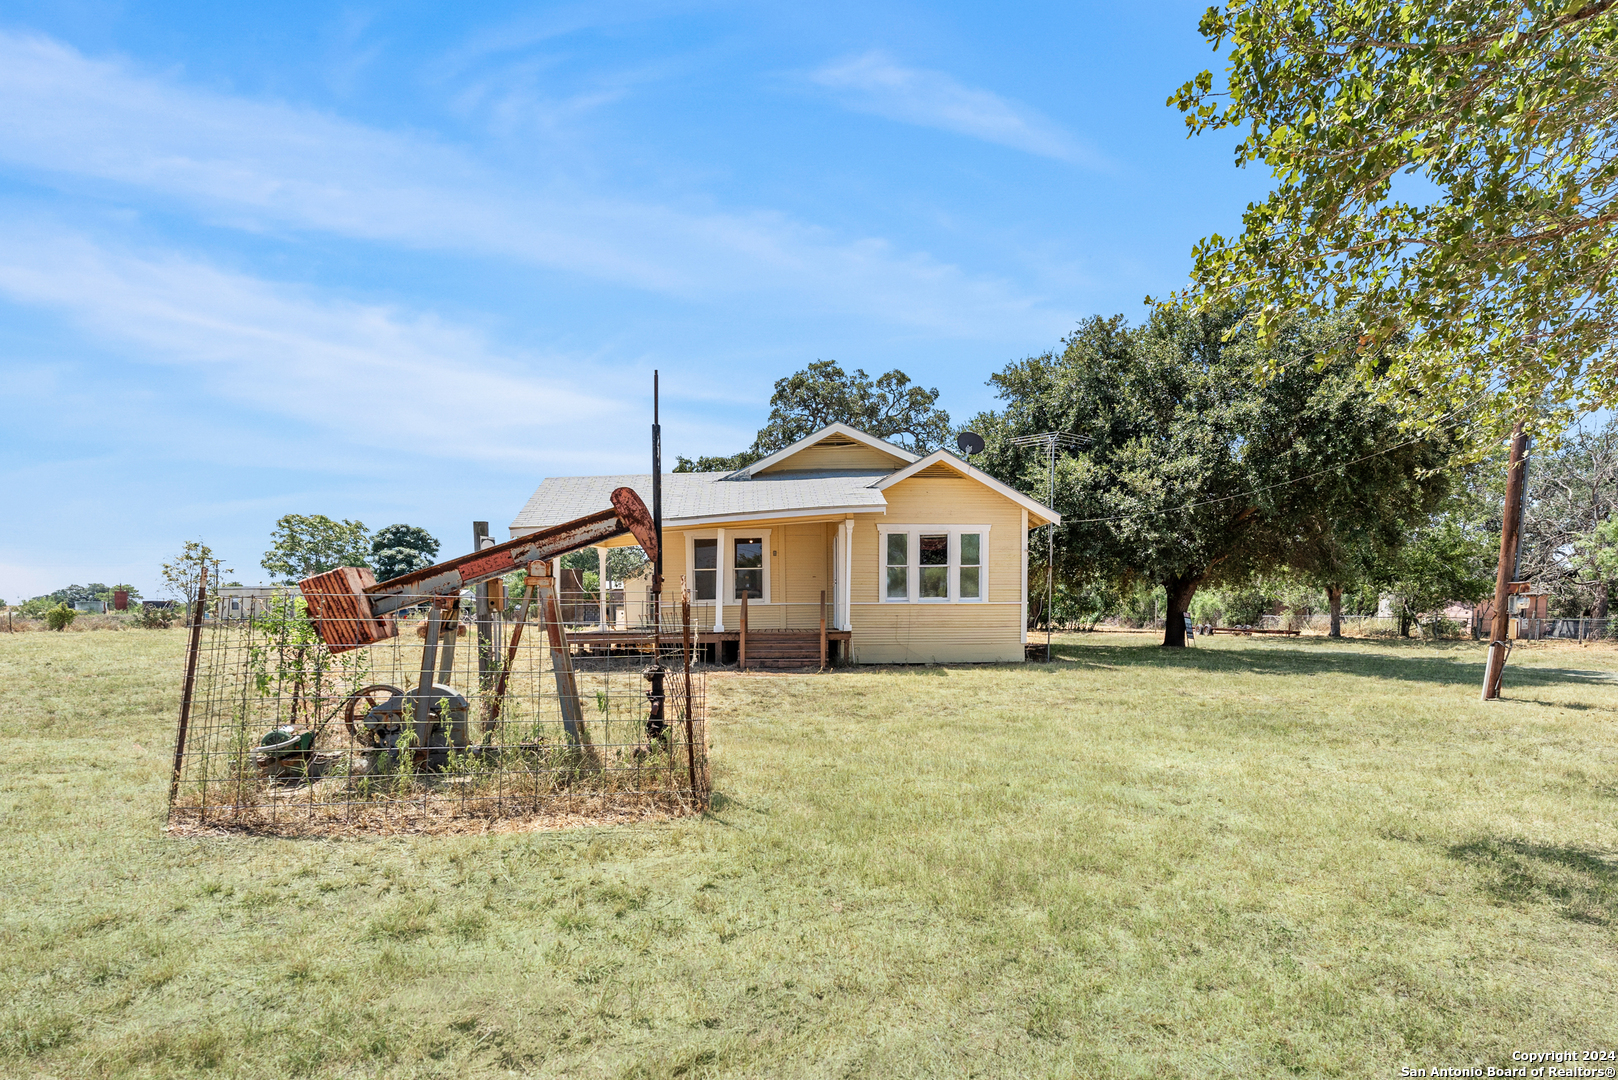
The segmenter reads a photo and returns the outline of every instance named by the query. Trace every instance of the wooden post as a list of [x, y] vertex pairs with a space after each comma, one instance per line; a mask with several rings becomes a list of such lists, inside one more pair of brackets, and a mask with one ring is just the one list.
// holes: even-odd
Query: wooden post
[[740, 602], [739, 665], [739, 670], [746, 670], [746, 649], [748, 629], [748, 594], [744, 591]]
[[504, 662], [501, 666], [495, 681], [492, 700], [484, 727], [485, 733], [492, 734], [497, 727], [499, 715], [509, 678], [518, 650], [522, 635], [536, 592], [536, 585], [530, 582], [525, 588], [516, 623], [512, 630]]
[[553, 667], [565, 732], [582, 752], [587, 766], [593, 768], [600, 767], [585, 724], [555, 582], [547, 564], [545, 576], [529, 579], [535, 582], [550, 646]]
[[200, 647], [200, 636], [206, 605], [207, 566], [205, 562], [200, 568], [197, 599], [195, 605], [189, 642], [180, 710], [169, 797], [169, 806], [171, 810], [177, 795], [182, 773], [183, 760]]
[[[488, 692], [499, 652], [493, 638], [491, 582], [482, 582], [475, 586], [475, 619], [478, 674], [478, 687], [481, 692]], [[473, 526], [473, 551], [477, 552], [494, 543], [489, 536], [489, 526], [487, 521], [474, 521]]]
[[824, 671], [827, 666], [827, 599], [825, 590], [821, 590], [820, 597], [819, 646], [819, 656], [820, 670]]
[[682, 620], [684, 721], [688, 758], [688, 775], [693, 805], [698, 807], [702, 804], [698, 791], [695, 758], [694, 725], [692, 711], [691, 666], [692, 644], [692, 630], [689, 586], [682, 576], [681, 616]]
[[1500, 551], [1498, 564], [1491, 635], [1481, 700], [1486, 701], [1499, 699], [1501, 680], [1509, 648], [1509, 613], [1507, 608], [1520, 539], [1524, 497], [1524, 470], [1528, 439], [1519, 421], [1514, 427], [1508, 467]]

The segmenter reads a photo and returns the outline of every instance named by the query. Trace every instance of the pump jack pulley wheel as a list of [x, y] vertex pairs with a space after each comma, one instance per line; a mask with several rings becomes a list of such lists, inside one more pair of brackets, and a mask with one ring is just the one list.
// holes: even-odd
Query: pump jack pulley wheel
[[343, 710], [345, 724], [352, 738], [361, 745], [371, 746], [380, 745], [379, 733], [373, 731], [365, 722], [371, 711], [391, 698], [404, 696], [402, 689], [386, 684], [372, 684], [356, 691], [349, 696]]

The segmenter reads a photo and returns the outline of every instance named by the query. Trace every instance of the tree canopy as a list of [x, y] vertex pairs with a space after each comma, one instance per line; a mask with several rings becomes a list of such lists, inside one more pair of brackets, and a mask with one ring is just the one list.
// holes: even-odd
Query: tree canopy
[[1613, 286], [1618, 257], [1618, 8], [1613, 1], [1418, 0], [1397, 4], [1302, 0], [1234, 0], [1203, 15], [1201, 33], [1230, 58], [1223, 86], [1206, 70], [1171, 96], [1193, 133], [1238, 128], [1237, 166], [1263, 162], [1278, 182], [1266, 200], [1248, 206], [1237, 237], [1212, 236], [1195, 247], [1194, 294], [1215, 307], [1241, 297], [1262, 334], [1297, 314], [1353, 313], [1361, 358], [1389, 349], [1391, 363], [1361, 370], [1392, 392], [1420, 391], [1406, 403], [1429, 418], [1460, 407], [1500, 426], [1538, 404], [1586, 407], [1618, 401], [1618, 365], [1612, 346], [1618, 315]]
[[271, 535], [271, 545], [261, 561], [263, 568], [281, 582], [290, 583], [343, 566], [365, 567], [369, 565], [370, 541], [368, 532], [362, 521], [337, 520], [321, 515], [288, 514], [279, 519]]
[[[607, 576], [610, 582], [623, 582], [638, 576], [649, 562], [643, 550], [637, 544], [608, 548]], [[562, 557], [560, 566], [586, 573], [599, 571], [598, 556], [595, 547], [587, 547], [570, 552]]]
[[160, 567], [160, 575], [169, 594], [189, 604], [195, 603], [198, 598], [202, 569], [206, 567], [209, 573], [210, 591], [219, 585], [221, 560], [214, 554], [209, 546], [200, 540], [186, 541], [180, 552]]
[[392, 524], [381, 529], [372, 537], [370, 545], [371, 557], [370, 563], [378, 580], [383, 581], [432, 565], [440, 549], [440, 543], [423, 528], [406, 524]]
[[[1373, 531], [1431, 502], [1445, 451], [1435, 439], [1414, 439], [1400, 428], [1392, 409], [1375, 401], [1354, 378], [1352, 363], [1313, 364], [1346, 331], [1341, 324], [1317, 320], [1294, 323], [1263, 347], [1237, 310], [1211, 315], [1163, 306], [1142, 327], [1129, 327], [1122, 318], [1092, 319], [1063, 341], [1064, 349], [1010, 365], [990, 379], [1005, 407], [973, 421], [988, 443], [980, 465], [999, 478], [1045, 499], [1048, 467], [1042, 451], [1011, 444], [1013, 436], [1046, 431], [1068, 431], [1084, 441], [1057, 461], [1056, 508], [1064, 514], [1057, 547], [1057, 573], [1071, 586], [1090, 577], [1161, 584], [1169, 597], [1164, 644], [1183, 644], [1182, 614], [1203, 584], [1239, 582], [1264, 569], [1319, 563], [1347, 523]], [[1246, 377], [1254, 364], [1274, 362], [1275, 376], [1267, 381]]]
[[[1618, 567], [1609, 567], [1602, 555], [1605, 548], [1603, 526], [1618, 510], [1618, 419], [1598, 428], [1581, 428], [1568, 435], [1562, 447], [1532, 451], [1526, 474], [1524, 522], [1517, 577], [1533, 581], [1554, 595], [1557, 614], [1607, 616], [1612, 586], [1618, 579]], [[1499, 490], [1492, 490], [1487, 501], [1497, 527], [1501, 500]]]
[[802, 370], [775, 382], [770, 415], [749, 449], [730, 456], [678, 457], [674, 472], [733, 471], [784, 448], [830, 424], [841, 422], [922, 455], [944, 444], [952, 431], [948, 412], [935, 406], [940, 391], [915, 385], [905, 373], [895, 369], [873, 379], [861, 368], [846, 373], [835, 361], [816, 361]]

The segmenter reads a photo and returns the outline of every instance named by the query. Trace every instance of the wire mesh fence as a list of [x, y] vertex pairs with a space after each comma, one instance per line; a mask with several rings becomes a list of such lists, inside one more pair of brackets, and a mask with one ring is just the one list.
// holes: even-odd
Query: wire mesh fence
[[423, 595], [385, 619], [386, 637], [356, 648], [328, 647], [300, 595], [284, 595], [233, 619], [215, 603], [196, 631], [195, 672], [182, 711], [169, 809], [171, 830], [220, 829], [289, 834], [483, 830], [498, 825], [630, 820], [692, 812], [705, 806], [709, 789], [703, 675], [691, 672], [680, 632], [672, 633], [635, 669], [576, 670], [561, 625], [546, 625], [543, 606], [515, 605], [479, 616], [471, 600]]

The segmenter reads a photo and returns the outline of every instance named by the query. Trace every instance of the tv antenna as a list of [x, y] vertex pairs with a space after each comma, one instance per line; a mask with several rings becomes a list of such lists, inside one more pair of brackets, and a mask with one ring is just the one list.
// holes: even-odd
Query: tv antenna
[[957, 436], [956, 444], [968, 461], [973, 454], [980, 453], [985, 449], [985, 442], [982, 436], [975, 432], [969, 431], [963, 431]]
[[[1009, 441], [1011, 445], [1025, 447], [1038, 447], [1044, 450], [1048, 466], [1048, 495], [1047, 506], [1054, 506], [1054, 463], [1059, 449], [1071, 449], [1090, 440], [1064, 432], [1047, 432], [1031, 435], [1014, 437]], [[1047, 605], [1044, 613], [1047, 626], [1046, 661], [1050, 663], [1052, 656], [1053, 611], [1054, 597], [1054, 545], [1055, 525], [1053, 521], [1047, 525]]]

